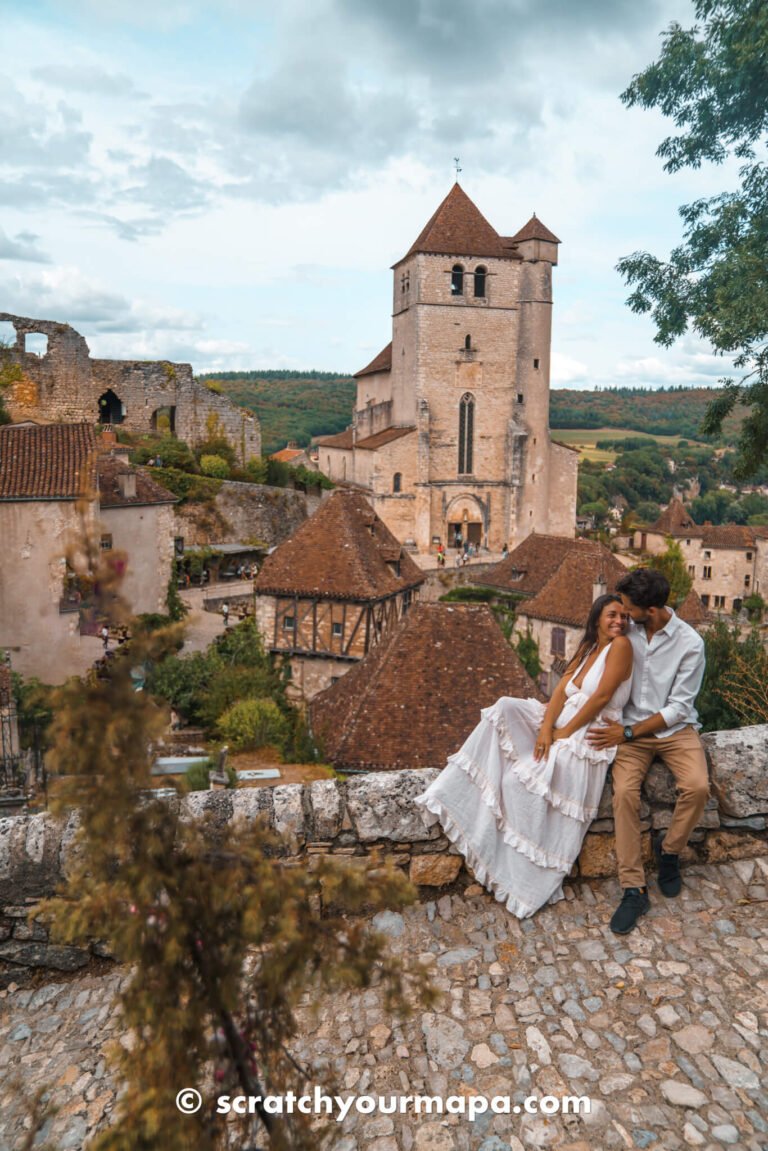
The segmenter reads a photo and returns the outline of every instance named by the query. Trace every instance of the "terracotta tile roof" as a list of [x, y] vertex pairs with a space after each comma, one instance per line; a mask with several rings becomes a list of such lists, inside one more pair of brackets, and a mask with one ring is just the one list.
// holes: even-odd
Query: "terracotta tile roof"
[[588, 550], [595, 547], [594, 541], [577, 538], [532, 533], [510, 553], [507, 558], [492, 567], [488, 575], [482, 578], [483, 584], [506, 591], [532, 596], [539, 592], [571, 551]]
[[512, 245], [527, 240], [534, 239], [538, 239], [560, 244], [561, 241], [538, 219], [534, 213], [529, 221], [512, 237], [503, 237], [503, 243]]
[[351, 427], [344, 431], [333, 435], [315, 440], [315, 446], [320, 447], [331, 447], [341, 449], [352, 449], [353, 445], [353, 431]]
[[338, 769], [395, 769], [444, 766], [448, 756], [457, 750], [480, 719], [480, 710], [504, 695], [543, 698], [502, 633], [490, 609], [484, 605], [416, 604], [389, 637], [336, 683], [313, 700], [310, 708], [313, 730], [319, 735], [329, 758]]
[[386, 444], [408, 435], [415, 431], [415, 426], [407, 427], [391, 427], [358, 441], [354, 445], [356, 449], [367, 450], [375, 450]]
[[268, 458], [281, 462], [289, 463], [298, 457], [306, 455], [303, 449], [285, 448], [273, 454]]
[[584, 627], [594, 598], [594, 586], [599, 576], [603, 576], [609, 592], [614, 590], [616, 582], [627, 573], [627, 568], [603, 545], [595, 541], [582, 541], [591, 547], [574, 550], [567, 554], [559, 567], [536, 596], [520, 604], [517, 610], [519, 615], [575, 627]]
[[652, 526], [651, 530], [665, 534], [679, 534], [697, 526], [679, 499], [673, 498]]
[[752, 527], [733, 524], [713, 525], [704, 524], [699, 530], [704, 547], [731, 550], [752, 549], [757, 541]]
[[19, 500], [76, 499], [93, 484], [93, 466], [95, 455], [96, 439], [93, 427], [85, 422], [80, 424], [10, 425], [0, 427], [0, 500], [12, 501]]
[[519, 255], [503, 245], [500, 236], [480, 212], [458, 183], [456, 183], [427, 223], [403, 259], [415, 253], [474, 256], [507, 259], [520, 259]]
[[369, 364], [355, 374], [354, 378], [358, 378], [379, 372], [391, 371], [392, 361], [392, 340], [388, 345], [380, 351]]
[[[178, 498], [152, 478], [145, 469], [130, 466], [120, 456], [102, 455], [98, 458], [97, 468], [100, 508], [110, 508], [168, 504], [178, 503]], [[135, 476], [135, 495], [124, 495], [119, 476]]]
[[714, 617], [705, 607], [698, 593], [692, 588], [680, 605], [675, 610], [680, 619], [692, 626], [697, 626], [712, 621]]
[[[358, 490], [337, 490], [322, 502], [318, 510], [266, 559], [255, 581], [256, 593], [266, 595], [298, 595], [302, 597], [361, 601], [380, 599], [419, 585], [426, 577], [376, 514], [364, 496]], [[388, 565], [399, 560], [400, 572], [398, 576]]]

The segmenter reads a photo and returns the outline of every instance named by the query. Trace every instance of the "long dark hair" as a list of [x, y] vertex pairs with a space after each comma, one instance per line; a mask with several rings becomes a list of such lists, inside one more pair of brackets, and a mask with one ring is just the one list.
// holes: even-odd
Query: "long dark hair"
[[622, 603], [621, 597], [613, 593], [609, 593], [598, 596], [593, 603], [585, 627], [584, 634], [578, 646], [575, 654], [565, 669], [565, 675], [574, 671], [597, 643], [598, 635], [598, 623], [603, 610], [608, 603], [615, 602]]

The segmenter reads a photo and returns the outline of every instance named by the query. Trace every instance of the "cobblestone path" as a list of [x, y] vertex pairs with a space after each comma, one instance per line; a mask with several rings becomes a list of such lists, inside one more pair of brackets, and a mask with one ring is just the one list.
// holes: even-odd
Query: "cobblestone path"
[[[599, 1151], [610, 1148], [664, 1149], [729, 1147], [768, 1151], [768, 858], [686, 870], [683, 896], [669, 903], [652, 887], [652, 910], [629, 937], [612, 936], [607, 924], [620, 892], [614, 880], [568, 889], [568, 900], [521, 924], [475, 884], [462, 893], [377, 917], [377, 925], [391, 937], [395, 948], [429, 964], [442, 999], [437, 1008], [399, 1025], [385, 1015], [377, 992], [335, 997], [295, 1051], [319, 1071], [327, 1067], [340, 1087], [356, 1095], [510, 1096], [518, 1106], [527, 1097], [581, 1095], [593, 1100], [589, 1116], [481, 1114], [471, 1124], [465, 1115], [349, 1114], [340, 1126], [335, 1151], [501, 1151], [551, 1147], [561, 1151]], [[20, 1143], [24, 1103], [38, 1086], [49, 1084], [59, 1109], [48, 1136], [60, 1151], [84, 1147], [89, 1133], [108, 1116], [115, 1098], [103, 1057], [103, 1045], [119, 1033], [111, 999], [119, 976], [91, 977], [6, 994], [0, 1001], [0, 1149], [10, 1151]], [[14, 1072], [23, 1080], [23, 1091], [13, 1087]]]

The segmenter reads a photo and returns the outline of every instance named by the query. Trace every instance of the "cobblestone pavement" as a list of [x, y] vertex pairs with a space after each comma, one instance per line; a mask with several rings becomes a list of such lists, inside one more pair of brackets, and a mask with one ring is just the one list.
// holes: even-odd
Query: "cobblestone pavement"
[[[768, 890], [767, 858], [686, 870], [683, 896], [669, 903], [652, 887], [652, 910], [631, 935], [617, 938], [607, 926], [619, 893], [615, 880], [569, 888], [567, 900], [520, 924], [477, 885], [397, 914], [385, 911], [376, 920], [398, 950], [429, 965], [442, 1000], [435, 1010], [400, 1024], [387, 1017], [376, 990], [336, 997], [308, 1028], [295, 1053], [354, 1095], [510, 1096], [518, 1107], [526, 1097], [589, 1095], [593, 1106], [589, 1116], [480, 1114], [472, 1124], [465, 1115], [359, 1114], [353, 1109], [340, 1126], [335, 1151], [497, 1151], [552, 1147], [562, 1151], [600, 1151], [607, 1148], [768, 1150]], [[115, 1098], [104, 1060], [104, 1044], [120, 1032], [111, 999], [120, 976], [114, 974], [7, 993], [0, 1003], [0, 1150], [18, 1147], [25, 1098], [46, 1083], [61, 1108], [49, 1132], [54, 1146], [64, 1151], [80, 1148], [95, 1125], [107, 1119]], [[24, 1079], [23, 1093], [11, 1084], [14, 1072]]]

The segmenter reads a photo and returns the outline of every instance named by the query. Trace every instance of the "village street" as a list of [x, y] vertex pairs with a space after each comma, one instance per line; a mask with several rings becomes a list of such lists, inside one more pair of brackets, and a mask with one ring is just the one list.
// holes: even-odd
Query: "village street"
[[[563, 1151], [599, 1151], [623, 1148], [669, 1151], [690, 1147], [713, 1151], [726, 1147], [762, 1151], [768, 1148], [768, 930], [768, 858], [689, 868], [681, 899], [667, 903], [651, 884], [652, 908], [637, 930], [625, 938], [610, 934], [608, 920], [619, 894], [612, 879], [566, 888], [568, 899], [521, 924], [477, 885], [399, 913], [384, 912], [375, 920], [401, 954], [429, 965], [442, 996], [436, 1009], [401, 1024], [386, 1015], [377, 991], [336, 997], [322, 1008], [318, 1024], [304, 1017], [305, 1039], [295, 1044], [294, 1054], [316, 1070], [318, 1084], [357, 1095], [509, 1095], [518, 1107], [526, 1097], [577, 1095], [592, 1099], [590, 1116], [480, 1114], [471, 1125], [466, 1116], [347, 1114], [332, 1145], [336, 1151], [500, 1151], [551, 1147]], [[38, 1088], [47, 1087], [62, 1107], [45, 1130], [58, 1151], [77, 1151], [116, 1098], [104, 1057], [106, 1046], [120, 1034], [112, 999], [119, 973], [0, 993], [0, 1150], [18, 1147], [26, 1102]]]

